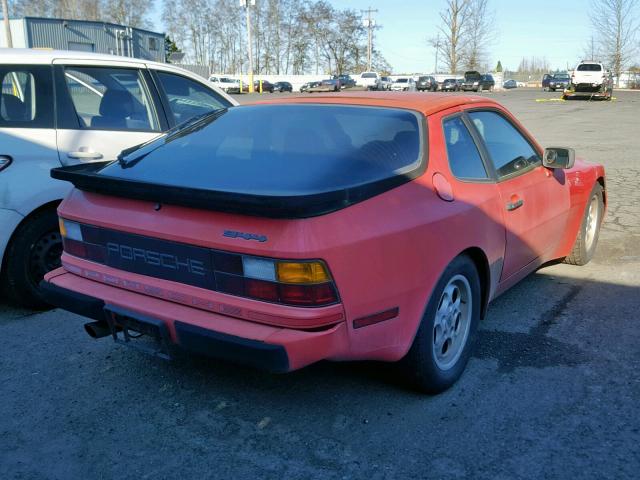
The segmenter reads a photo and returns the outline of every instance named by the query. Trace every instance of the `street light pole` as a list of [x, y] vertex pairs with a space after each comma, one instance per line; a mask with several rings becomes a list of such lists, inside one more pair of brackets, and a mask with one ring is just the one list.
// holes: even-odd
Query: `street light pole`
[[7, 0], [2, 0], [3, 19], [5, 31], [7, 46], [9, 48], [13, 48], [12, 40], [12, 36], [10, 26], [8, 10], [8, 5]]
[[249, 84], [248, 88], [250, 93], [254, 93], [253, 76], [253, 61], [252, 48], [251, 29], [250, 6], [255, 6], [255, 0], [240, 0], [240, 5], [244, 7], [246, 11], [247, 37], [248, 63], [249, 61], [248, 70]]

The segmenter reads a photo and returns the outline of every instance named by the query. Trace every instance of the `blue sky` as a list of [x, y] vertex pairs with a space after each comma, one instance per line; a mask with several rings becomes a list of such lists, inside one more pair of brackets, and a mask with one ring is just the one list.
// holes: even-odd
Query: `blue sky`
[[[563, 0], [490, 0], [491, 7], [495, 12], [495, 29], [496, 39], [490, 49], [490, 64], [495, 65], [499, 59], [505, 68], [516, 69], [522, 57], [546, 57], [553, 68], [565, 69], [580, 60], [585, 46], [592, 35], [588, 15], [588, 0], [567, 1]], [[378, 11], [374, 17], [382, 29], [376, 33], [376, 44], [396, 72], [432, 72], [434, 65], [434, 49], [427, 44], [427, 39], [436, 34], [439, 21], [438, 12], [444, 8], [445, 0], [328, 0], [337, 8], [365, 9], [370, 6]], [[156, 0], [153, 20], [157, 29], [163, 31], [160, 19], [163, 0]]]

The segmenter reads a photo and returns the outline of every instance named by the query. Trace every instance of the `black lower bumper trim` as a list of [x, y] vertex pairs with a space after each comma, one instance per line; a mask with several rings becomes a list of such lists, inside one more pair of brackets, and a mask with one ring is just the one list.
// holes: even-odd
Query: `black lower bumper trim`
[[221, 333], [178, 321], [175, 321], [175, 328], [180, 346], [188, 350], [205, 355], [223, 359], [276, 373], [289, 371], [289, 363], [288, 356], [284, 347], [280, 345], [276, 345]]
[[40, 282], [40, 290], [42, 291], [45, 301], [55, 306], [74, 313], [100, 321], [105, 319], [103, 308], [105, 304], [101, 299], [83, 294], [67, 289], [58, 286], [45, 280]]
[[[179, 346], [189, 351], [273, 372], [285, 372], [289, 370], [289, 361], [287, 353], [283, 346], [263, 342], [230, 335], [206, 329], [175, 320], [175, 327]], [[62, 308], [71, 312], [100, 321], [106, 321], [105, 302], [98, 298], [82, 294], [56, 285], [43, 280], [40, 285], [46, 301], [57, 307]], [[111, 312], [115, 308], [110, 306]]]

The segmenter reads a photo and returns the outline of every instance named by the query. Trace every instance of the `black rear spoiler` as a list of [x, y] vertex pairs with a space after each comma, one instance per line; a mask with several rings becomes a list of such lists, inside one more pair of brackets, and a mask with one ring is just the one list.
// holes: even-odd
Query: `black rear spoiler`
[[286, 196], [255, 195], [243, 193], [192, 188], [129, 180], [112, 177], [97, 173], [110, 162], [93, 162], [84, 164], [55, 168], [51, 170], [52, 178], [70, 182], [80, 190], [107, 195], [174, 205], [261, 217], [289, 219], [307, 218], [331, 213], [372, 197], [409, 181], [418, 176], [421, 172], [417, 171], [410, 174], [396, 176], [375, 182], [346, 189], [306, 195]]

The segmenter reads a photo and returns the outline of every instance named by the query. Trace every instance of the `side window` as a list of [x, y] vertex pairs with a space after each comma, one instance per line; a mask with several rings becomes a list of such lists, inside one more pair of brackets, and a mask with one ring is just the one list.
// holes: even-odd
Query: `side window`
[[452, 172], [455, 177], [463, 179], [487, 179], [488, 175], [477, 147], [469, 131], [460, 116], [457, 116], [443, 121], [443, 131], [445, 139], [449, 164]]
[[475, 111], [468, 114], [483, 140], [499, 177], [503, 177], [516, 173], [540, 162], [539, 155], [521, 133], [508, 121], [498, 113], [490, 111]]
[[49, 66], [26, 66], [12, 65], [0, 67], [1, 94], [0, 99], [0, 127], [13, 128], [53, 128], [53, 109], [52, 72]]
[[65, 67], [64, 72], [65, 81], [77, 115], [81, 129], [153, 131], [160, 131], [158, 119], [149, 93], [140, 71], [136, 69], [97, 67]]
[[166, 95], [169, 102], [169, 107], [174, 118], [176, 124], [186, 121], [195, 116], [231, 106], [231, 104], [212, 90], [197, 82], [182, 76], [170, 73], [158, 71], [157, 74], [163, 90]]

